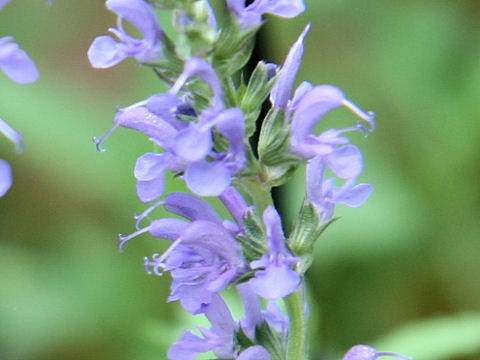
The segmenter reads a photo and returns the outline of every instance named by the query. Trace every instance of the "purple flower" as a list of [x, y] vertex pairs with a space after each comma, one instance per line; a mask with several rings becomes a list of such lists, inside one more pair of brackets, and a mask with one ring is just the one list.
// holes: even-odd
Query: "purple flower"
[[212, 105], [215, 109], [219, 110], [223, 108], [223, 93], [220, 81], [213, 67], [206, 61], [200, 58], [192, 57], [185, 62], [183, 71], [169, 91], [170, 94], [176, 95], [185, 84], [189, 78], [196, 76], [200, 77], [203, 81], [209, 85], [213, 92]]
[[237, 357], [234, 358], [237, 360], [271, 360], [271, 357], [267, 350], [263, 347], [259, 345], [254, 345], [241, 352]]
[[205, 311], [205, 315], [212, 326], [210, 329], [198, 328], [202, 336], [196, 335], [189, 331], [183, 333], [178, 341], [171, 346], [168, 352], [169, 359], [174, 360], [194, 360], [198, 354], [210, 351], [214, 351], [215, 355], [221, 358], [232, 358], [238, 360], [271, 360], [270, 355], [266, 349], [259, 345], [251, 346], [244, 350], [240, 351], [235, 350], [234, 345], [234, 337], [237, 326], [226, 304], [219, 294], [213, 294], [212, 301]]
[[128, 236], [119, 236], [120, 240], [119, 247], [120, 251], [126, 242], [143, 233], [148, 232], [155, 237], [173, 240], [172, 244], [162, 256], [155, 254], [151, 260], [145, 258], [144, 264], [148, 273], [154, 273], [160, 276], [165, 271], [170, 271], [173, 279], [169, 301], [179, 300], [187, 311], [194, 313], [203, 313], [212, 300], [213, 294], [223, 289], [243, 271], [244, 263], [241, 248], [228, 229], [223, 226], [223, 222], [216, 212], [207, 202], [193, 195], [184, 193], [172, 193], [167, 196], [164, 201], [155, 204], [139, 217], [141, 221], [155, 207], [161, 204], [170, 212], [183, 217], [188, 220], [173, 218], [162, 218]]
[[[10, 125], [0, 118], [0, 133], [13, 142], [18, 152], [23, 151], [24, 145], [23, 140], [21, 134], [14, 130]], [[0, 159], [0, 198], [8, 191], [12, 184], [12, 171], [10, 165], [4, 160]]]
[[254, 277], [249, 282], [254, 292], [263, 297], [270, 300], [274, 300], [282, 298], [294, 292], [300, 283], [301, 278], [295, 271], [291, 269], [291, 265], [298, 261], [286, 248], [285, 243], [285, 239], [282, 228], [280, 217], [274, 207], [270, 206], [264, 211], [263, 218], [267, 232], [267, 237], [269, 253], [264, 255], [261, 259], [253, 261], [249, 264], [252, 269], [262, 269], [257, 271]]
[[10, 165], [5, 160], [1, 159], [0, 160], [0, 197], [2, 197], [8, 191], [12, 184], [12, 173]]
[[[163, 140], [158, 138], [151, 138], [164, 149], [166, 153], [147, 153], [139, 158], [135, 167], [135, 176], [138, 180], [137, 187], [137, 193], [141, 201], [149, 202], [161, 196], [164, 189], [165, 175], [166, 169], [177, 173], [184, 171], [184, 179], [190, 190], [201, 196], [218, 196], [230, 185], [232, 176], [243, 168], [246, 160], [244, 150], [244, 116], [239, 108], [231, 108], [217, 113], [202, 112], [198, 122], [191, 122], [181, 130], [177, 130], [162, 123], [162, 127], [172, 132], [172, 136]], [[212, 131], [213, 127], [230, 141], [230, 145], [227, 151], [219, 153], [213, 150]]]
[[291, 91], [295, 80], [296, 75], [300, 67], [304, 48], [303, 41], [310, 29], [310, 24], [308, 24], [300, 36], [290, 49], [289, 52], [281, 69], [280, 76], [271, 90], [270, 99], [272, 105], [276, 108], [286, 111], [290, 96]]
[[183, 333], [178, 341], [171, 346], [168, 352], [169, 359], [174, 360], [193, 360], [199, 354], [204, 352], [213, 351], [218, 357], [229, 358], [233, 357], [234, 343], [234, 335], [236, 328], [236, 324], [227, 306], [219, 294], [213, 294], [210, 304], [205, 310], [205, 315], [212, 325], [211, 329], [199, 328], [202, 338], [189, 331]]
[[[107, 35], [97, 37], [92, 43], [88, 51], [88, 57], [92, 66], [96, 68], [108, 68], [117, 64], [130, 56], [134, 57], [141, 63], [157, 61], [163, 58], [162, 46], [161, 42], [164, 36], [154, 9], [149, 4], [142, 0], [107, 0], [106, 3], [107, 8], [118, 15], [117, 28], [111, 28], [108, 30], [117, 37], [118, 41], [112, 37]], [[131, 36], [123, 29], [122, 20], [125, 19], [135, 26], [143, 36], [143, 39], [138, 39]]]
[[316, 125], [326, 113], [341, 106], [348, 108], [363, 120], [370, 124], [372, 131], [374, 127], [374, 113], [366, 113], [349, 100], [348, 100], [340, 89], [331, 85], [320, 85], [313, 88], [307, 92], [301, 95], [295, 110], [291, 126], [291, 138], [290, 143], [292, 152], [307, 159], [316, 156], [323, 156], [333, 152], [338, 145], [347, 144], [350, 140], [340, 135], [344, 132], [355, 130], [361, 130], [366, 132], [365, 128], [359, 124], [356, 126], [339, 130], [333, 129], [328, 130], [319, 135], [313, 135], [313, 131]]
[[255, 0], [249, 5], [245, 7], [245, 0], [227, 0], [227, 4], [230, 9], [235, 15], [243, 31], [244, 30], [248, 30], [261, 24], [263, 14], [267, 13], [286, 18], [291, 18], [295, 17], [305, 10], [305, 6], [303, 0]]
[[[164, 238], [170, 240], [176, 240], [189, 224], [191, 221], [204, 220], [222, 225], [222, 220], [218, 214], [212, 206], [204, 200], [191, 194], [178, 192], [179, 193], [171, 193], [166, 196], [164, 200], [158, 201], [141, 214], [135, 217], [138, 231], [128, 236], [120, 236], [119, 250], [123, 251], [123, 246], [126, 242], [139, 235], [146, 232], [150, 232], [153, 237]], [[185, 220], [174, 218], [164, 218], [152, 221], [150, 225], [141, 229], [140, 224], [154, 209], [162, 205], [169, 212], [187, 219]]]
[[279, 333], [286, 339], [287, 337], [289, 326], [289, 318], [283, 314], [279, 306], [274, 301], [269, 301], [267, 305], [266, 310], [262, 310], [260, 299], [254, 291], [249, 282], [237, 285], [237, 289], [241, 296], [244, 305], [245, 315], [240, 322], [242, 329], [249, 338], [253, 341], [255, 340], [255, 331], [256, 327], [266, 321], [270, 326], [272, 328]]
[[[195, 193], [202, 196], [218, 196], [230, 185], [232, 176], [244, 168], [246, 160], [244, 139], [245, 135], [244, 115], [239, 108], [224, 109], [220, 80], [211, 65], [199, 58], [191, 58], [185, 64], [184, 70], [167, 94], [157, 94], [148, 99], [119, 110], [112, 128], [100, 139], [93, 138], [98, 149], [102, 151], [101, 143], [119, 126], [135, 129], [144, 133], [165, 150], [165, 154], [148, 153], [138, 158], [134, 173], [138, 180], [137, 191], [140, 200], [147, 203], [161, 196], [164, 190], [165, 174], [167, 170], [177, 173], [184, 173], [184, 179], [188, 187]], [[176, 96], [188, 79], [193, 76], [198, 76], [210, 86], [213, 93], [212, 106], [206, 109], [198, 116], [191, 105]], [[213, 148], [212, 132], [214, 129], [229, 141], [229, 148], [223, 152], [216, 152]], [[196, 116], [199, 120], [187, 122], [179, 120], [180, 115]]]
[[0, 10], [7, 4], [12, 0], [0, 0]]
[[166, 238], [173, 238], [179, 234], [168, 250], [161, 256], [155, 254], [151, 259], [145, 258], [144, 264], [147, 272], [162, 275], [164, 271], [170, 271], [173, 279], [169, 301], [179, 300], [184, 308], [191, 313], [196, 314], [205, 312], [211, 302], [214, 295], [225, 287], [238, 276], [243, 268], [243, 260], [239, 246], [230, 234], [220, 225], [207, 221], [200, 220], [189, 224], [178, 219], [162, 219], [154, 222], [150, 228], [151, 235], [161, 235]]
[[18, 44], [12, 42], [13, 38], [9, 36], [0, 38], [0, 68], [12, 81], [22, 84], [32, 83], [37, 80], [38, 76], [39, 76], [38, 71], [33, 61], [28, 56], [26, 52], [19, 48]]
[[233, 234], [239, 235], [244, 233], [243, 222], [243, 217], [246, 216], [248, 210], [252, 208], [248, 206], [243, 197], [234, 187], [228, 186], [219, 196], [219, 198], [230, 213], [235, 221], [234, 223], [227, 221], [223, 222], [224, 227], [230, 230]]
[[347, 352], [341, 360], [375, 360], [383, 356], [388, 356], [395, 357], [402, 360], [411, 360], [411, 359], [402, 355], [394, 353], [386, 352], [377, 352], [373, 347], [366, 345], [356, 345], [351, 348]]
[[173, 279], [169, 301], [179, 300], [185, 309], [194, 314], [202, 313], [212, 301], [212, 296], [223, 289], [237, 277], [243, 269], [244, 262], [240, 246], [229, 232], [219, 224], [203, 220], [193, 222], [184, 229], [172, 245], [162, 256], [154, 255], [152, 260], [145, 259], [146, 268], [152, 267], [153, 271], [158, 274], [162, 271], [170, 271]]
[[15, 146], [16, 151], [21, 153], [24, 149], [24, 144], [23, 140], [22, 135], [15, 130], [6, 122], [2, 119], [0, 117], [0, 134], [4, 135], [8, 140], [12, 141]]
[[306, 193], [307, 201], [313, 204], [317, 209], [321, 215], [321, 222], [324, 223], [329, 221], [333, 217], [335, 206], [338, 203], [351, 207], [357, 207], [361, 205], [367, 200], [373, 189], [371, 185], [367, 184], [361, 184], [355, 185], [355, 177], [348, 178], [341, 187], [334, 186], [334, 177], [324, 180], [324, 176], [326, 165], [323, 157], [315, 157], [308, 162], [306, 172]]

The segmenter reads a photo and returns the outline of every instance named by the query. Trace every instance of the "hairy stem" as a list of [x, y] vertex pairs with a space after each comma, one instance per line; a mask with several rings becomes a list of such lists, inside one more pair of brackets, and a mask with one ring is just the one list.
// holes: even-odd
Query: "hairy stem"
[[295, 292], [284, 299], [290, 320], [290, 327], [288, 336], [286, 360], [308, 360], [308, 330], [307, 321], [308, 319], [306, 305], [304, 297], [304, 289], [303, 285], [300, 285]]

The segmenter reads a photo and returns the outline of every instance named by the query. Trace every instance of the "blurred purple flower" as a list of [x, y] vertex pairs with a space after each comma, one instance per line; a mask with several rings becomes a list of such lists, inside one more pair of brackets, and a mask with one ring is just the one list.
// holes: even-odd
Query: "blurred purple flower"
[[12, 0], [0, 0], [0, 10], [7, 4]]
[[[161, 43], [164, 37], [164, 33], [160, 27], [158, 19], [154, 9], [149, 4], [142, 0], [106, 0], [106, 8], [118, 15], [117, 28], [111, 28], [108, 30], [117, 37], [118, 41], [107, 35], [96, 37], [88, 50], [88, 57], [92, 66], [96, 68], [109, 68], [121, 62], [126, 58], [131, 56], [136, 58], [140, 63], [153, 62], [163, 58], [162, 45]], [[143, 39], [138, 39], [131, 36], [123, 29], [122, 20], [125, 19], [135, 26], [143, 36]]]
[[271, 14], [286, 18], [291, 18], [295, 17], [305, 10], [305, 6], [303, 0], [256, 0], [246, 7], [245, 0], [227, 0], [227, 5], [237, 18], [242, 30], [248, 30], [261, 24], [262, 20], [262, 15], [265, 13]]
[[322, 223], [328, 222], [333, 217], [335, 206], [338, 203], [351, 207], [357, 207], [361, 205], [367, 200], [373, 189], [371, 185], [367, 184], [359, 184], [355, 185], [355, 177], [348, 178], [341, 187], [334, 186], [334, 178], [324, 179], [325, 169], [326, 165], [322, 157], [315, 157], [308, 162], [306, 172], [306, 193], [307, 201], [314, 205], [320, 214]]
[[263, 218], [266, 228], [269, 253], [262, 256], [259, 260], [255, 260], [250, 263], [251, 269], [263, 269], [256, 271], [255, 275], [249, 282], [254, 292], [263, 297], [270, 300], [274, 300], [282, 298], [294, 292], [300, 283], [301, 278], [295, 271], [291, 269], [291, 265], [298, 261], [287, 249], [285, 245], [285, 239], [282, 228], [280, 217], [274, 207], [270, 206], [264, 211]]
[[0, 160], [0, 197], [2, 197], [8, 191], [12, 184], [12, 173], [10, 165], [5, 160], [1, 159]]
[[373, 347], [366, 345], [356, 345], [351, 348], [347, 352], [341, 360], [375, 360], [382, 356], [386, 356], [395, 357], [402, 360], [412, 360], [412, 359], [399, 354], [387, 352], [377, 352]]
[[[10, 125], [0, 118], [0, 134], [4, 135], [8, 139], [13, 142], [18, 152], [23, 151], [24, 146], [23, 139], [20, 133], [14, 130]], [[0, 198], [8, 191], [12, 184], [12, 171], [10, 165], [4, 160], [0, 159]]]
[[36, 81], [39, 75], [38, 71], [33, 61], [29, 57], [26, 52], [19, 48], [18, 44], [12, 42], [13, 37], [7, 36], [0, 39], [0, 69], [13, 81], [22, 84], [27, 84]]

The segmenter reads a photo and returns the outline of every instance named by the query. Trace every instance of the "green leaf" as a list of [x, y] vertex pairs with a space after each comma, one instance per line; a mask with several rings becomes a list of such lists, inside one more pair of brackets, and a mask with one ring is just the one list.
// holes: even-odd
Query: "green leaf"
[[416, 360], [444, 360], [477, 354], [480, 350], [480, 313], [471, 312], [433, 318], [428, 320], [411, 324], [394, 332], [375, 342], [374, 346], [380, 351], [388, 351], [397, 352], [412, 357]]
[[258, 344], [266, 348], [269, 352], [271, 356], [272, 360], [284, 360], [286, 352], [285, 346], [286, 342], [280, 334], [272, 329], [268, 324], [268, 323], [264, 321], [256, 327], [255, 332], [255, 339]]

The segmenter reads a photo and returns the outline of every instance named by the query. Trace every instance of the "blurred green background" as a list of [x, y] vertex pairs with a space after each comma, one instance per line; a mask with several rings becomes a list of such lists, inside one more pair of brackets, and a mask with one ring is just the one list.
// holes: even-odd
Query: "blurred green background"
[[[351, 138], [364, 152], [366, 169], [359, 180], [373, 184], [376, 191], [361, 209], [337, 209], [342, 219], [330, 227], [316, 246], [316, 259], [308, 277], [312, 333], [312, 360], [338, 359], [352, 344], [369, 343], [382, 350], [399, 352], [419, 360], [472, 360], [480, 358], [480, 223], [479, 219], [480, 129], [480, 1], [307, 0], [308, 11], [292, 21], [272, 17], [262, 31], [258, 50], [268, 61], [280, 63], [307, 22], [312, 24], [298, 81], [308, 80], [315, 84], [330, 83], [341, 87], [348, 97], [364, 108], [376, 111], [378, 128], [367, 140], [356, 133]], [[15, 184], [0, 202], [0, 360], [111, 359], [166, 359], [166, 349], [185, 330], [202, 321], [183, 312], [177, 303], [166, 304], [170, 279], [145, 275], [141, 258], [164, 249], [164, 242], [144, 236], [127, 245], [124, 253], [117, 252], [117, 234], [134, 231], [133, 215], [145, 208], [136, 198], [132, 171], [136, 157], [152, 148], [144, 136], [121, 128], [105, 144], [108, 152], [98, 153], [90, 138], [102, 135], [111, 124], [117, 106], [125, 106], [165, 89], [149, 70], [137, 66], [130, 59], [109, 70], [91, 70], [85, 54], [92, 40], [115, 24], [115, 16], [105, 9], [103, 0], [55, 1], [50, 8], [43, 1], [15, 0], [0, 12], [0, 36], [11, 35], [34, 58], [42, 75], [37, 83], [23, 87], [0, 77], [0, 115], [25, 135], [26, 151], [19, 157], [7, 141], [0, 141], [0, 154], [14, 166]], [[283, 212], [291, 222], [304, 193], [302, 176], [284, 190]], [[339, 110], [325, 118], [324, 127], [352, 124], [353, 116], [345, 110]], [[183, 189], [176, 181], [170, 181], [173, 190]]]

